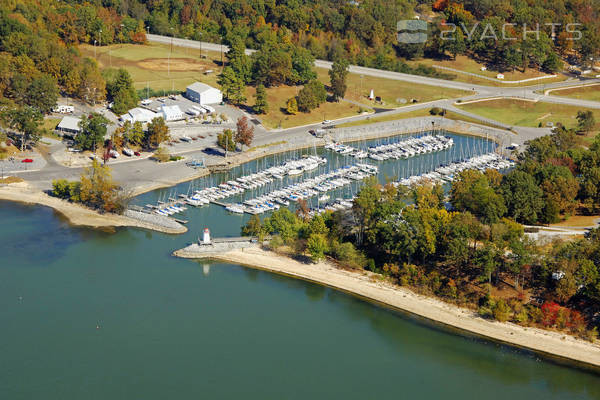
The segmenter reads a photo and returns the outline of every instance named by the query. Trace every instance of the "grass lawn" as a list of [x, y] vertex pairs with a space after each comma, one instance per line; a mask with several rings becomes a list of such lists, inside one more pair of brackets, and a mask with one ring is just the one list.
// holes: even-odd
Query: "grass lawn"
[[[576, 115], [582, 108], [542, 102], [533, 102], [521, 100], [509, 99], [502, 99], [500, 100], [491, 100], [459, 105], [458, 106], [467, 111], [510, 125], [530, 127], [539, 127], [540, 121], [544, 127], [547, 122], [561, 123], [568, 128], [574, 128], [577, 124]], [[600, 122], [600, 110], [592, 110], [597, 121]], [[596, 129], [600, 128], [598, 123]]]
[[59, 123], [60, 122], [62, 118], [57, 118], [49, 117], [51, 118], [46, 118], [44, 119], [41, 127], [50, 131], [53, 131]]
[[[415, 60], [407, 61], [408, 64], [414, 67], [418, 64], [423, 64], [429, 66], [440, 66], [457, 69], [466, 72], [480, 75], [491, 78], [496, 78], [498, 72], [492, 69], [480, 70], [486, 65], [463, 55], [458, 55], [456, 60], [448, 59], [439, 60], [426, 58]], [[548, 78], [537, 81], [513, 84], [502, 83], [476, 77], [465, 74], [461, 74], [441, 69], [437, 71], [456, 75], [456, 81], [493, 86], [504, 86], [506, 87], [531, 85], [539, 83], [550, 83], [564, 80], [566, 78], [560, 75], [555, 78]], [[549, 74], [530, 68], [523, 72], [519, 70], [503, 72], [506, 81], [515, 81], [533, 78], [543, 76]]]
[[553, 90], [548, 94], [564, 97], [594, 101], [600, 101], [600, 84], [596, 85], [583, 87], [566, 89], [558, 90]]
[[[388, 115], [379, 117], [374, 117], [357, 121], [336, 125], [338, 127], [347, 127], [365, 125], [378, 122], [392, 121], [412, 118], [432, 116], [431, 115], [428, 108], [408, 112]], [[445, 117], [445, 118], [457, 121], [462, 121], [488, 126], [486, 123], [478, 120], [460, 115], [451, 111], [447, 111]]]
[[[448, 98], [456, 98], [466, 96], [473, 92], [454, 89], [445, 88], [428, 85], [421, 85], [407, 82], [369, 76], [360, 77], [360, 74], [349, 73], [347, 80], [348, 87], [346, 93], [346, 98], [366, 105], [371, 107], [394, 108], [408, 104], [412, 99], [416, 99], [420, 103]], [[327, 69], [317, 69], [318, 79], [329, 85], [330, 80]], [[383, 104], [378, 104], [368, 99], [371, 89], [374, 91], [374, 95], [382, 98]]]
[[[173, 52], [170, 52], [170, 46], [159, 44], [136, 45], [132, 44], [117, 44], [108, 46], [96, 47], [96, 54], [99, 65], [102, 69], [107, 68], [126, 68], [131, 75], [136, 89], [142, 89], [148, 87], [157, 90], [184, 90], [190, 84], [196, 81], [200, 81], [216, 87], [217, 75], [220, 71], [220, 53], [203, 50], [204, 58], [199, 59], [199, 50], [195, 49], [173, 46]], [[94, 46], [88, 45], [79, 45], [80, 51], [85, 56], [94, 58]], [[208, 70], [213, 70], [209, 75], [204, 73]]]
[[[296, 96], [301, 87], [287, 86], [283, 85], [278, 87], [267, 88], [267, 99], [269, 106], [268, 114], [257, 116], [267, 128], [287, 128], [317, 123], [326, 119], [333, 120], [340, 118], [357, 115], [360, 107], [354, 104], [342, 101], [337, 103], [333, 102], [326, 102], [316, 109], [309, 113], [298, 112], [296, 115], [290, 115], [285, 111], [287, 99]], [[246, 106], [250, 106], [254, 104], [254, 100], [255, 87], [246, 87], [246, 94], [247, 99]]]
[[593, 226], [597, 225], [597, 222], [600, 218], [598, 215], [593, 216], [581, 215], [573, 215], [567, 219], [558, 223], [552, 224], [549, 226], [554, 227], [584, 227]]

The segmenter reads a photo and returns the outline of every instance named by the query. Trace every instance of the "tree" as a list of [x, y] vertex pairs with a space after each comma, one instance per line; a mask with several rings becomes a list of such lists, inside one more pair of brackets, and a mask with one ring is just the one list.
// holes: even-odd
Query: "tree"
[[298, 110], [305, 112], [309, 112], [316, 108], [325, 101], [327, 97], [327, 93], [324, 86], [321, 82], [317, 80], [313, 80], [305, 85], [298, 94], [297, 99]]
[[578, 123], [578, 131], [582, 134], [587, 134], [591, 132], [594, 128], [596, 123], [593, 112], [589, 110], [585, 111], [578, 111], [576, 116]]
[[245, 44], [243, 38], [238, 35], [234, 35], [229, 40], [229, 50], [227, 53], [227, 57], [229, 61], [229, 65], [235, 73], [245, 84], [250, 81], [252, 73], [252, 63], [249, 57], [245, 53]]
[[342, 58], [337, 58], [333, 63], [332, 67], [329, 71], [330, 83], [331, 89], [333, 93], [333, 100], [338, 101], [343, 98], [347, 89], [347, 85], [346, 81], [349, 68], [349, 64], [347, 60]]
[[98, 143], [102, 143], [103, 142], [107, 132], [107, 125], [111, 122], [99, 113], [92, 113], [86, 118], [82, 118], [79, 124], [81, 131], [76, 137], [76, 141], [80, 148], [84, 150], [91, 150], [95, 151]]
[[466, 50], [466, 46], [462, 29], [463, 28], [457, 27], [456, 28], [451, 40], [444, 41], [445, 50], [449, 51], [452, 56], [455, 61], [458, 54], [463, 54]]
[[219, 76], [218, 82], [221, 86], [224, 95], [226, 99], [235, 104], [239, 104], [243, 103], [246, 99], [244, 95], [245, 85], [243, 77], [239, 76], [232, 67], [229, 66], [224, 68], [222, 73]]
[[117, 186], [113, 181], [111, 171], [109, 167], [105, 165], [101, 165], [95, 158], [90, 167], [85, 168], [81, 176], [81, 180], [79, 193], [80, 201], [84, 204], [90, 207], [103, 210], [107, 212], [121, 212], [125, 210], [125, 205], [117, 190]]
[[286, 103], [286, 112], [291, 115], [295, 115], [298, 111], [298, 104], [296, 98], [297, 97], [293, 97], [289, 99], [288, 99]]
[[217, 142], [218, 146], [225, 150], [227, 157], [227, 152], [235, 150], [236, 146], [236, 145], [233, 138], [234, 134], [232, 130], [230, 129], [225, 129], [223, 132], [217, 135]]
[[166, 148], [162, 146], [159, 146], [154, 153], [153, 158], [162, 163], [162, 162], [166, 162], [170, 160], [171, 156]]
[[106, 87], [109, 97], [113, 102], [112, 110], [118, 115], [126, 113], [129, 109], [134, 108], [139, 100], [137, 93], [133, 85], [133, 81], [128, 71], [122, 68], [116, 72], [116, 74], [112, 81], [108, 82]]
[[322, 234], [311, 234], [308, 239], [307, 244], [307, 249], [311, 255], [311, 259], [315, 262], [317, 262], [325, 257], [325, 253], [327, 252], [329, 247], [326, 236]]
[[251, 126], [247, 117], [243, 116], [238, 119], [236, 126], [236, 133], [234, 137], [234, 141], [242, 146], [242, 151], [244, 145], [249, 147], [252, 142], [254, 134], [254, 126]]
[[41, 112], [34, 108], [29, 106], [24, 106], [22, 107], [10, 108], [3, 111], [0, 115], [5, 123], [8, 127], [17, 131], [21, 134], [21, 151], [23, 151], [27, 142], [36, 142], [39, 140], [41, 132], [40, 128], [43, 118]]
[[464, 170], [459, 173], [451, 188], [450, 196], [450, 200], [454, 208], [459, 211], [469, 211], [480, 218], [487, 223], [496, 223], [506, 212], [506, 207], [503, 197], [498, 193], [491, 186], [487, 176], [476, 170]]
[[146, 147], [151, 148], [157, 148], [162, 143], [166, 141], [170, 140], [169, 128], [162, 117], [155, 117], [147, 126], [147, 130], [145, 139]]
[[142, 145], [144, 140], [144, 132], [142, 123], [140, 121], [136, 121], [133, 125], [131, 125], [125, 130], [124, 135], [124, 139], [129, 143], [133, 145]]
[[542, 190], [538, 187], [533, 177], [524, 171], [514, 170], [504, 176], [501, 187], [503, 195], [505, 200], [509, 216], [520, 222], [527, 224], [535, 223], [539, 220], [544, 203]]
[[87, 102], [94, 105], [105, 98], [105, 82], [98, 68], [97, 64], [93, 59], [85, 58], [81, 65], [81, 70], [79, 74], [80, 78], [80, 83], [77, 92], [77, 96]]
[[264, 85], [260, 84], [256, 87], [255, 100], [255, 104], [253, 107], [254, 112], [258, 114], [266, 114], [268, 111], [267, 93]]
[[262, 226], [259, 215], [254, 214], [242, 228], [241, 231], [242, 236], [260, 236], [262, 233]]
[[32, 81], [27, 90], [26, 99], [27, 104], [35, 108], [44, 114], [51, 112], [57, 102], [58, 94], [58, 87], [55, 79], [48, 75], [44, 74]]

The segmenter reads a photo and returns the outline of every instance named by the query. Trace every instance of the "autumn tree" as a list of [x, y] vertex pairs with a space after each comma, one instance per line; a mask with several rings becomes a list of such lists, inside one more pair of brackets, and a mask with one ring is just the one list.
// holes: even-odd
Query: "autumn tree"
[[90, 167], [85, 168], [81, 176], [81, 182], [79, 188], [79, 198], [82, 203], [90, 207], [108, 212], [120, 212], [124, 211], [125, 205], [118, 192], [118, 185], [113, 182], [111, 171], [109, 167], [105, 165], [101, 165], [95, 158]]
[[297, 97], [293, 97], [289, 99], [288, 99], [286, 103], [286, 112], [291, 115], [295, 115], [298, 111], [298, 104], [296, 98]]
[[248, 148], [251, 144], [254, 136], [254, 126], [249, 124], [249, 120], [246, 116], [242, 116], [237, 120], [236, 129], [236, 133], [234, 137], [234, 142], [241, 145], [243, 150], [243, 146], [246, 145]]
[[225, 150], [226, 157], [229, 151], [235, 151], [236, 145], [234, 139], [234, 132], [230, 129], [225, 129], [223, 132], [217, 135], [217, 142], [218, 146]]
[[155, 117], [147, 126], [147, 130], [145, 140], [146, 147], [151, 148], [157, 148], [162, 143], [170, 140], [169, 129], [165, 122], [164, 118], [160, 117]]

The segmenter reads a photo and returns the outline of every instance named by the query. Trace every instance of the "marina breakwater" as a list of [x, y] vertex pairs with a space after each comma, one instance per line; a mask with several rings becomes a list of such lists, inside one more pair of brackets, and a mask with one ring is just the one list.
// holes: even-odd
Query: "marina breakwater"
[[248, 248], [257, 247], [257, 240], [249, 237], [234, 237], [232, 238], [222, 238], [214, 239], [209, 243], [205, 244], [200, 242], [196, 243], [193, 243], [186, 247], [173, 252], [174, 256], [182, 258], [197, 259], [215, 257], [234, 250], [242, 250]]

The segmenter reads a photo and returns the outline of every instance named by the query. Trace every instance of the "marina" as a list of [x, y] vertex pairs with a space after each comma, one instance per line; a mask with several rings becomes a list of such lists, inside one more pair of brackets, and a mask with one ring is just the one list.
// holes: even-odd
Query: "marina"
[[[455, 174], [466, 168], [506, 170], [513, 163], [494, 153], [495, 143], [485, 139], [449, 134], [423, 132], [422, 134], [393, 136], [389, 138], [356, 142], [351, 146], [330, 143], [322, 147], [284, 153], [276, 156], [263, 158], [222, 173], [216, 173], [211, 176], [161, 192], [156, 202], [146, 202], [144, 209], [148, 212], [170, 216], [183, 213], [189, 218], [189, 207], [201, 209], [210, 205], [220, 207], [229, 215], [249, 215], [262, 214], [284, 207], [298, 208], [298, 201], [305, 201], [310, 214], [351, 208], [353, 200], [364, 180], [370, 176], [375, 176], [381, 184], [390, 181], [397, 185], [409, 186], [426, 182], [445, 184], [451, 182]], [[362, 152], [380, 157], [381, 160], [354, 155]]]

